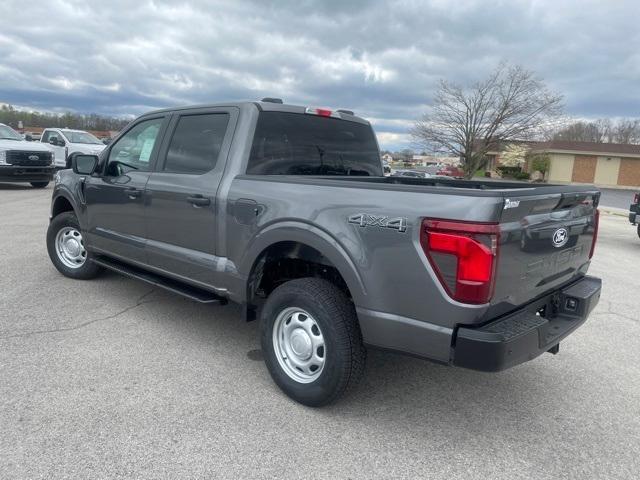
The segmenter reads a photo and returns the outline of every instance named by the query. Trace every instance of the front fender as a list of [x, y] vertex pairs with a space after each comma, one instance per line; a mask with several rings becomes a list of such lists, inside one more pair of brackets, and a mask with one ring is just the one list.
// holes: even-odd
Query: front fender
[[60, 208], [60, 202], [66, 200], [71, 207], [79, 223], [82, 230], [86, 230], [86, 217], [84, 214], [84, 209], [68, 185], [60, 184], [55, 187], [53, 192], [50, 213], [50, 221], [61, 211], [65, 210]]

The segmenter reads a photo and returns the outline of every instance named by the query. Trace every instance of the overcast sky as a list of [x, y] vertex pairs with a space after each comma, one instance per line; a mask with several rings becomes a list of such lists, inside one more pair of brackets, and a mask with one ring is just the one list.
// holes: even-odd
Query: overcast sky
[[157, 107], [277, 96], [292, 104], [350, 108], [373, 122], [383, 148], [399, 149], [409, 144], [407, 129], [429, 102], [438, 79], [443, 78], [465, 83], [482, 78], [502, 60], [521, 64], [539, 74], [555, 90], [565, 95], [566, 113], [577, 117], [640, 116], [640, 0], [467, 1], [461, 0], [403, 1], [318, 0], [165, 2], [161, 1], [63, 1], [31, 2], [4, 0], [0, 9], [0, 101], [36, 109], [136, 115]]

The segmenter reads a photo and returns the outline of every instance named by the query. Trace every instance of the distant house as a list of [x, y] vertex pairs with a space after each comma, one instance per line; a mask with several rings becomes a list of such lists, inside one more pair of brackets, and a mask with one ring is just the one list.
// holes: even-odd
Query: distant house
[[[550, 169], [546, 177], [550, 182], [565, 183], [592, 183], [605, 186], [636, 187], [640, 186], [640, 145], [582, 142], [555, 140], [546, 142], [523, 142], [534, 152], [548, 153], [550, 161]], [[487, 153], [488, 161], [486, 170], [493, 170], [500, 165], [500, 155], [506, 145], [502, 145]]]
[[454, 166], [459, 164], [460, 162], [458, 157], [453, 157], [434, 155], [413, 155], [413, 163], [423, 166], [430, 166], [442, 164]]
[[437, 165], [439, 162], [437, 158], [437, 157], [426, 155], [413, 155], [412, 159], [414, 163], [418, 165], [425, 166]]

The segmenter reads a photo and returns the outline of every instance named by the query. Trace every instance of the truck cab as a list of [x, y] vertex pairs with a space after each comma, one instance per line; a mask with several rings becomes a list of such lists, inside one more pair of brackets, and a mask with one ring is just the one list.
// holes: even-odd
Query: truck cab
[[48, 144], [55, 153], [55, 169], [61, 169], [68, 168], [67, 159], [71, 153], [75, 153], [92, 154], [97, 155], [106, 147], [99, 139], [89, 132], [64, 128], [49, 128], [44, 130], [40, 139], [41, 143]]

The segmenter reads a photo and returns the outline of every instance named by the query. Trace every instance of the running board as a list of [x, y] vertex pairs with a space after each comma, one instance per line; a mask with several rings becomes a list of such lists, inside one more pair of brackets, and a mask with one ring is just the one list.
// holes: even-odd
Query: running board
[[100, 256], [92, 259], [93, 262], [101, 266], [131, 278], [140, 280], [167, 290], [201, 303], [227, 305], [227, 299], [212, 292], [185, 284], [134, 266], [103, 256]]

